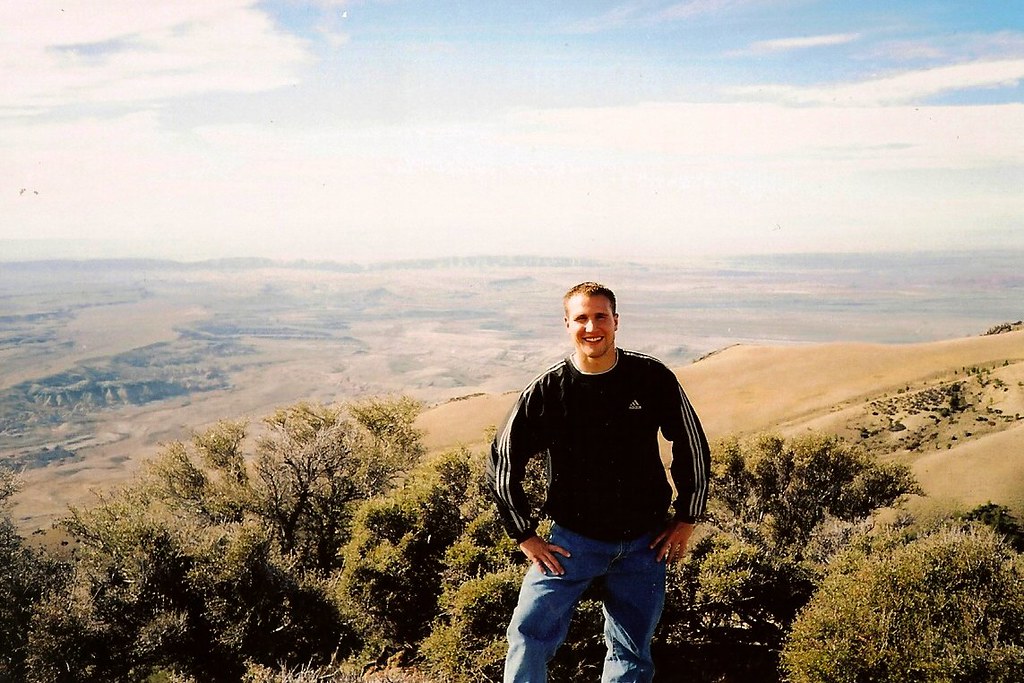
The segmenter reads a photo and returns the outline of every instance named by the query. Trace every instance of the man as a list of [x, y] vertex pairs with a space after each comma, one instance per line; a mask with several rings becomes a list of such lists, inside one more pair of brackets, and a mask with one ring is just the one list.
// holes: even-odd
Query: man
[[[566, 636], [570, 619], [581, 594], [595, 579], [602, 582], [607, 650], [602, 681], [609, 683], [651, 681], [654, 669], [649, 646], [664, 603], [666, 563], [682, 557], [697, 520], [705, 511], [710, 456], [707, 441], [698, 418], [672, 372], [656, 359], [615, 347], [618, 318], [614, 293], [602, 285], [587, 281], [570, 289], [563, 298], [566, 328], [575, 348], [567, 358], [545, 371], [525, 389], [493, 442], [487, 475], [501, 519], [532, 565], [523, 581], [518, 604], [508, 629], [509, 648], [505, 670], [505, 683], [538, 683], [546, 680], [547, 664]], [[553, 522], [549, 540], [536, 535], [538, 519], [530, 508], [522, 485], [528, 459], [544, 452], [548, 457], [548, 491], [543, 511]], [[671, 518], [667, 514], [673, 493], [659, 454], [658, 430], [672, 443], [671, 475], [677, 493]]]

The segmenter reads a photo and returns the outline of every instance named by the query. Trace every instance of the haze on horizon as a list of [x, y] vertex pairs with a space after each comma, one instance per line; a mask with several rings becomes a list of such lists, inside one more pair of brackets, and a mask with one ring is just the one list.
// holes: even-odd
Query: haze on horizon
[[675, 258], [703, 254], [842, 251], [895, 251], [1024, 248], [1024, 9], [1007, 2], [762, 0], [627, 0], [581, 3], [419, 3], [408, 0], [188, 0], [147, 4], [131, 0], [40, 0], [0, 5], [0, 260], [71, 257], [149, 257], [188, 260], [234, 256], [352, 261], [495, 253], [608, 258]]

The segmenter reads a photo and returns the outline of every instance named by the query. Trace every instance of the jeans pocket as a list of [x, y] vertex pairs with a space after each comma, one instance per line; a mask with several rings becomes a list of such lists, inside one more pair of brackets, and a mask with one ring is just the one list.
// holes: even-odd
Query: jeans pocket
[[558, 525], [553, 523], [549, 535], [549, 542], [562, 548], [571, 553], [574, 547], [579, 546], [577, 535], [573, 532]]

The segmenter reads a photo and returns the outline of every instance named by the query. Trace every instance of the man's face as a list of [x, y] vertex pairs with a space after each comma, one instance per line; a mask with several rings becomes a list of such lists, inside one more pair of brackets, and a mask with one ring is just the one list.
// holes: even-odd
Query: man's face
[[599, 295], [591, 296], [577, 293], [566, 302], [566, 327], [576, 349], [576, 357], [582, 369], [589, 371], [598, 371], [610, 368], [615, 362], [615, 335], [618, 325], [618, 316], [612, 312], [611, 303], [607, 297]]

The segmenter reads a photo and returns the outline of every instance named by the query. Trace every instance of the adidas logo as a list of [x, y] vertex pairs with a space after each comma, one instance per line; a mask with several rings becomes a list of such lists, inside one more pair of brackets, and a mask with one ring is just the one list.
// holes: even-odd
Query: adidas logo
[[629, 410], [641, 410], [642, 406], [640, 405], [636, 399], [634, 399], [628, 407]]

